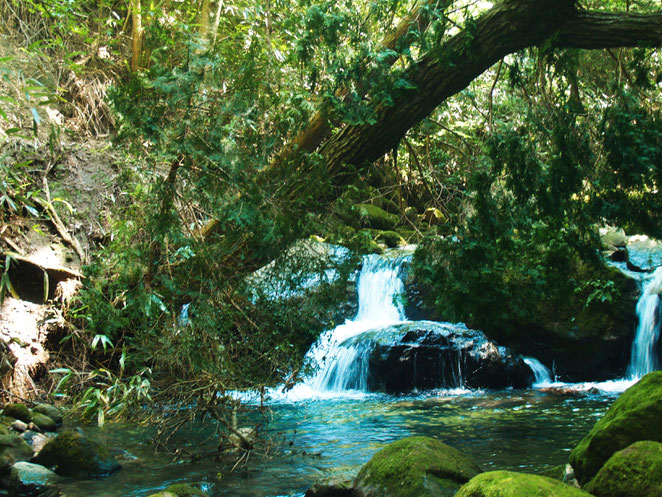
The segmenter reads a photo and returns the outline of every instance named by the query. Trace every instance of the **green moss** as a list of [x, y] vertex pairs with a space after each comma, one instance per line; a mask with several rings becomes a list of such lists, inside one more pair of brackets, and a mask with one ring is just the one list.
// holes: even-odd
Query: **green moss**
[[49, 467], [56, 467], [56, 473], [67, 476], [78, 476], [83, 477], [102, 476], [115, 472], [121, 467], [106, 447], [87, 439], [79, 433], [72, 430], [65, 430], [52, 440], [47, 443], [35, 459], [36, 463]]
[[33, 453], [32, 449], [23, 438], [18, 435], [0, 435], [0, 473], [6, 472], [15, 463], [21, 461], [29, 461], [32, 457]]
[[41, 413], [35, 412], [33, 415], [33, 422], [41, 431], [45, 431], [50, 432], [56, 431], [57, 427], [56, 423], [53, 419], [48, 416]]
[[394, 231], [382, 231], [376, 236], [375, 241], [385, 243], [388, 248], [394, 248], [406, 245], [406, 241], [403, 238], [398, 232]]
[[585, 486], [586, 490], [598, 497], [658, 497], [662, 495], [662, 443], [650, 441], [639, 441], [622, 450], [617, 452], [604, 464], [595, 477]]
[[560, 465], [549, 468], [541, 472], [539, 476], [544, 476], [550, 478], [561, 481], [564, 479], [566, 471], [566, 464]]
[[17, 403], [13, 403], [5, 406], [3, 411], [3, 415], [17, 419], [28, 423], [32, 421], [32, 414], [29, 408], [23, 404]]
[[659, 427], [659, 421], [662, 417], [662, 371], [647, 374], [637, 383], [624, 392], [614, 403], [607, 412], [594, 426], [587, 436], [581, 440], [570, 456], [570, 462], [575, 470], [578, 481], [583, 485], [596, 475], [605, 462], [616, 452], [625, 448], [638, 440], [650, 440], [662, 442], [662, 431]]
[[359, 224], [364, 227], [385, 230], [389, 230], [395, 227], [399, 223], [399, 218], [397, 215], [391, 214], [374, 205], [368, 204], [356, 204], [353, 208], [354, 212], [359, 216]]
[[190, 485], [186, 484], [173, 484], [175, 485], [168, 486], [165, 491], [174, 494], [178, 497], [206, 497], [207, 494], [196, 488]]
[[178, 496], [170, 492], [164, 491], [156, 494], [152, 494], [147, 497], [178, 497]]
[[472, 460], [459, 451], [435, 439], [424, 437], [410, 437], [391, 443], [381, 450], [360, 470], [355, 482], [355, 489], [365, 497], [374, 497], [387, 495], [391, 497], [417, 497], [452, 496], [461, 485], [480, 472], [481, 468]]
[[588, 493], [548, 477], [507, 471], [494, 471], [480, 474], [463, 486], [456, 495], [456, 497], [591, 497]]
[[35, 413], [40, 413], [47, 416], [53, 420], [57, 425], [61, 424], [63, 420], [63, 416], [61, 411], [56, 407], [52, 405], [46, 404], [40, 404], [31, 409]]

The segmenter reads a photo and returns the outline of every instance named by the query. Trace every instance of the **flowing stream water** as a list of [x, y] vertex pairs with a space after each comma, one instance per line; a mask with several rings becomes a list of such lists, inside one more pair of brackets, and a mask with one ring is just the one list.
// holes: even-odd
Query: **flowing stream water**
[[[369, 330], [404, 322], [406, 318], [399, 296], [404, 292], [403, 267], [409, 256], [384, 257], [366, 256], [358, 281], [359, 307], [357, 317], [323, 334], [307, 355], [307, 359], [318, 367], [317, 372], [290, 390], [274, 389], [269, 392], [270, 403], [264, 417], [253, 420], [262, 424], [261, 434], [271, 448], [266, 455], [254, 455], [234, 468], [235, 459], [224, 463], [208, 458], [191, 463], [173, 462], [168, 456], [153, 453], [148, 441], [153, 434], [141, 427], [112, 425], [106, 428], [89, 430], [110, 446], [126, 450], [123, 470], [103, 480], [65, 481], [62, 489], [71, 497], [95, 496], [99, 497], [146, 496], [174, 483], [184, 482], [199, 485], [213, 496], [244, 496], [249, 497], [301, 496], [316, 480], [335, 476], [351, 478], [385, 444], [405, 436], [424, 435], [439, 438], [472, 456], [486, 469], [508, 469], [535, 473], [567, 462], [569, 452], [605, 411], [617, 395], [644, 374], [656, 368], [655, 346], [659, 332], [659, 293], [662, 286], [662, 269], [641, 278], [642, 296], [637, 307], [639, 325], [632, 348], [632, 359], [626, 380], [598, 383], [572, 384], [555, 382], [549, 369], [534, 358], [524, 358], [536, 377], [533, 389], [492, 391], [458, 389], [429, 391], [414, 395], [392, 396], [367, 392], [365, 362], [369, 349], [353, 338]], [[217, 439], [211, 426], [201, 421], [188, 432], [178, 435], [178, 443], [197, 452], [214, 452]]]

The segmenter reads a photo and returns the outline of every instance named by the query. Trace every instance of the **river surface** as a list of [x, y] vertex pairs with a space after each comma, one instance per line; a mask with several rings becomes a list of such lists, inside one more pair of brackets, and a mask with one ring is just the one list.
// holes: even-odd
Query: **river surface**
[[[135, 459], [123, 458], [123, 470], [105, 479], [65, 482], [61, 488], [70, 497], [95, 497], [147, 496], [173, 483], [189, 483], [200, 486], [212, 496], [238, 496], [265, 497], [302, 495], [316, 480], [332, 476], [353, 477], [372, 455], [388, 443], [405, 436], [422, 435], [435, 437], [463, 451], [477, 460], [485, 470], [506, 469], [535, 473], [567, 462], [570, 451], [604, 413], [616, 396], [603, 393], [579, 393], [569, 394], [531, 390], [507, 390], [495, 392], [430, 393], [417, 397], [392, 397], [381, 395], [361, 395], [357, 398], [283, 403], [270, 406], [262, 431], [263, 440], [270, 440], [271, 447], [267, 456], [252, 455], [232, 470], [236, 458], [218, 462], [211, 457], [193, 462], [173, 462], [172, 456], [154, 454], [149, 441], [151, 432], [140, 427], [114, 424], [86, 430], [108, 445], [128, 451]], [[213, 452], [216, 446], [210, 423], [202, 422], [183, 435], [179, 442], [198, 452]]]

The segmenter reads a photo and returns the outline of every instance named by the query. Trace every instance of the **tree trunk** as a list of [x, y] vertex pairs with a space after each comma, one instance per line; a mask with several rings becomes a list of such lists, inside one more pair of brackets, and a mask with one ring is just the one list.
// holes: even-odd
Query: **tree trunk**
[[143, 28], [142, 23], [141, 0], [132, 0], [131, 4], [132, 14], [132, 49], [131, 68], [134, 72], [139, 69], [140, 57], [142, 50], [142, 46]]

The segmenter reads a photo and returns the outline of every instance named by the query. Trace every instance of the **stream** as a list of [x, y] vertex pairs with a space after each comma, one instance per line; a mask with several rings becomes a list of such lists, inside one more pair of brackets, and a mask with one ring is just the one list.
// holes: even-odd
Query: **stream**
[[[638, 310], [640, 322], [633, 345], [631, 366], [627, 378], [608, 382], [572, 384], [556, 382], [548, 368], [532, 357], [523, 359], [536, 377], [531, 388], [491, 390], [458, 388], [463, 376], [459, 362], [451, 384], [435, 390], [396, 395], [370, 393], [368, 386], [367, 358], [370, 354], [369, 331], [408, 323], [398, 296], [403, 292], [402, 269], [409, 256], [384, 257], [366, 256], [358, 281], [359, 310], [355, 318], [323, 334], [306, 356], [317, 371], [286, 392], [279, 388], [269, 390], [267, 406], [261, 418], [250, 420], [261, 426], [260, 434], [268, 449], [264, 454], [253, 453], [234, 467], [237, 458], [225, 458], [222, 463], [209, 456], [195, 462], [174, 462], [171, 456], [154, 453], [149, 442], [153, 434], [147, 429], [133, 425], [116, 425], [85, 430], [110, 447], [119, 447], [126, 451], [122, 458], [123, 469], [110, 477], [98, 480], [66, 481], [60, 486], [69, 497], [95, 496], [99, 497], [148, 496], [174, 483], [189, 483], [199, 486], [212, 496], [272, 497], [281, 496], [301, 496], [316, 480], [337, 477], [349, 479], [383, 446], [400, 438], [416, 435], [435, 437], [465, 452], [488, 470], [503, 469], [535, 473], [566, 463], [570, 452], [620, 393], [657, 365], [654, 359], [659, 328], [659, 290], [662, 286], [662, 270], [637, 277], [643, 292]], [[200, 421], [187, 432], [179, 434], [178, 445], [197, 453], [213, 453], [218, 443], [211, 424]], [[245, 403], [256, 403], [250, 394], [237, 393]]]

